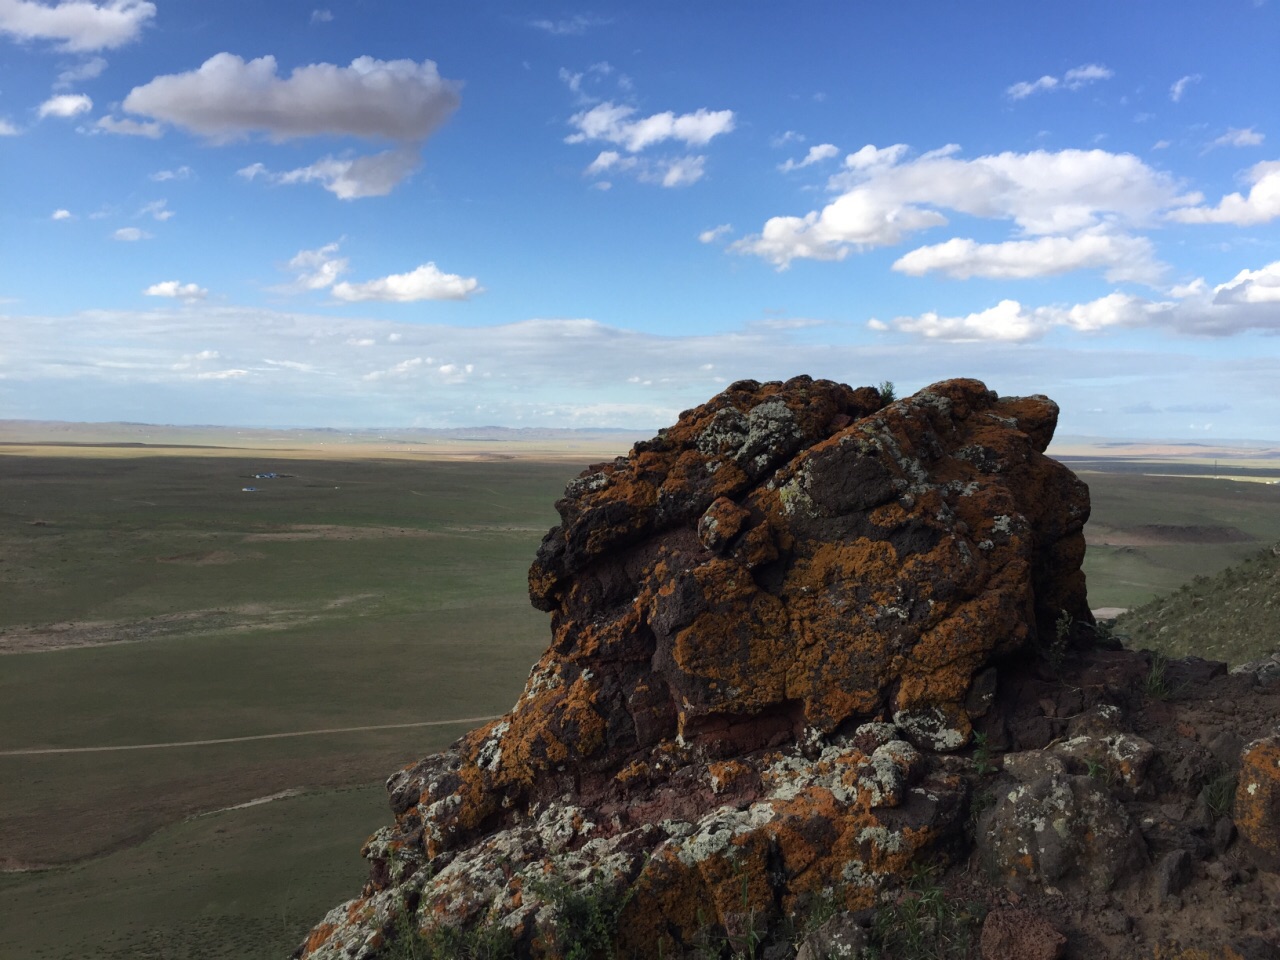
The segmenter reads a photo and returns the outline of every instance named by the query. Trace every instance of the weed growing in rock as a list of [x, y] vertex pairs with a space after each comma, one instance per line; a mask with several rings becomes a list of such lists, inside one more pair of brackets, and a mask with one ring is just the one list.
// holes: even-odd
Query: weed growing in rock
[[588, 960], [599, 955], [613, 959], [618, 919], [631, 897], [631, 888], [621, 890], [604, 877], [583, 887], [575, 887], [561, 877], [551, 876], [532, 881], [529, 889], [554, 907], [555, 921], [550, 937], [556, 948], [556, 955], [567, 960]]
[[972, 737], [974, 745], [973, 756], [975, 771], [978, 775], [984, 777], [993, 773], [997, 770], [991, 751], [987, 734], [979, 732], [975, 732]]
[[514, 942], [509, 932], [494, 922], [486, 922], [468, 930], [455, 927], [441, 927], [424, 934], [412, 920], [412, 911], [402, 906], [390, 942], [378, 956], [379, 960], [515, 960]]
[[886, 405], [895, 401], [896, 397], [896, 392], [895, 385], [892, 381], [886, 380], [880, 383], [878, 389], [881, 401]]
[[1174, 698], [1180, 692], [1180, 688], [1176, 688], [1171, 684], [1167, 675], [1168, 658], [1162, 653], [1156, 652], [1152, 654], [1151, 667], [1143, 687], [1144, 693], [1149, 699], [1162, 701]]
[[932, 868], [916, 866], [906, 892], [893, 904], [878, 911], [872, 926], [872, 946], [869, 952], [870, 960], [961, 960], [968, 956], [970, 944], [983, 918], [984, 911], [981, 905], [956, 903], [948, 900]]
[[1234, 804], [1236, 787], [1236, 777], [1225, 770], [1206, 783], [1203, 793], [1207, 809], [1216, 819], [1231, 813]]

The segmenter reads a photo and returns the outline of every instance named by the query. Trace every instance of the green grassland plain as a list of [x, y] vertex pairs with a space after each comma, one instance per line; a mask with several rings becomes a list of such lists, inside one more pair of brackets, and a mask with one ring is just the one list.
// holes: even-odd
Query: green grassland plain
[[[281, 957], [328, 908], [357, 891], [365, 872], [357, 853], [361, 839], [388, 819], [381, 782], [395, 768], [443, 747], [479, 718], [507, 710], [547, 640], [547, 620], [526, 603], [526, 570], [566, 482], [587, 463], [626, 449], [615, 437], [576, 442], [544, 438], [396, 444], [357, 437], [242, 436], [236, 445], [202, 430], [160, 447], [141, 426], [132, 425], [98, 444], [91, 429], [34, 444], [25, 436], [0, 447], [0, 867], [0, 957]], [[1087, 568], [1093, 606], [1130, 606], [1239, 559], [1280, 535], [1280, 485], [1172, 475], [1210, 468], [1193, 458], [1092, 457], [1072, 463], [1093, 489]], [[1270, 467], [1250, 461], [1236, 466], [1268, 481]]]

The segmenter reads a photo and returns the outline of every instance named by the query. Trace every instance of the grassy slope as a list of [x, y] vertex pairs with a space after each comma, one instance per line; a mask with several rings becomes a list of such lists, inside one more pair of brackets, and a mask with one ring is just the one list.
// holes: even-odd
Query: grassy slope
[[1144, 605], [1119, 618], [1115, 629], [1128, 637], [1129, 646], [1157, 649], [1172, 657], [1195, 655], [1236, 664], [1259, 659], [1280, 649], [1280, 557], [1270, 548], [1256, 552], [1241, 563], [1208, 577], [1198, 577], [1172, 593]]
[[[1093, 512], [1085, 534], [1089, 545], [1085, 563], [1091, 606], [1134, 607], [1174, 590], [1195, 576], [1212, 574], [1254, 553], [1260, 545], [1280, 540], [1280, 486], [1197, 478], [1146, 476], [1120, 473], [1083, 473], [1081, 478], [1090, 484]], [[1150, 525], [1173, 527], [1230, 527], [1250, 538], [1233, 543], [1204, 543], [1192, 537], [1179, 540], [1175, 534], [1162, 543], [1144, 543], [1132, 546], [1104, 546], [1103, 541], [1125, 541], [1125, 531]]]

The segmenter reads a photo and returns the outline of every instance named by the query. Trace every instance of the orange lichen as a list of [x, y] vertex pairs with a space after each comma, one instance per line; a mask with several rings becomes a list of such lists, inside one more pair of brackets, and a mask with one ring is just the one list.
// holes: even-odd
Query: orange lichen
[[1280, 733], [1250, 743], [1241, 756], [1241, 767], [1236, 786], [1234, 817], [1239, 833], [1272, 863], [1280, 862]]

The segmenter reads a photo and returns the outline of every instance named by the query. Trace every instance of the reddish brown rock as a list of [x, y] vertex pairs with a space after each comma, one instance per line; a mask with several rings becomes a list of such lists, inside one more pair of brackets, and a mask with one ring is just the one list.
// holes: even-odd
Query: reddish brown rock
[[1091, 624], [1081, 568], [1088, 490], [1067, 468], [1044, 456], [1058, 408], [1045, 397], [1000, 399], [976, 380], [948, 380], [886, 407], [878, 391], [800, 377], [784, 383], [739, 382], [619, 460], [595, 466], [571, 483], [557, 507], [563, 522], [546, 536], [528, 577], [533, 604], [551, 613], [552, 641], [511, 712], [389, 780], [395, 823], [365, 847], [375, 869], [363, 897], [327, 915], [302, 954], [314, 958], [373, 956], [372, 932], [409, 908], [418, 927], [495, 920], [514, 933], [523, 955], [541, 955], [540, 927], [551, 909], [534, 881], [548, 872], [630, 893], [620, 927], [624, 955], [677, 955], [710, 923], [731, 937], [832, 889], [849, 909], [868, 907], [918, 859], [946, 856], [965, 814], [966, 781], [938, 755], [965, 747], [972, 727], [965, 704], [974, 678], [992, 659], [1053, 635], [1058, 618]]
[[1251, 742], [1245, 749], [1241, 758], [1241, 768], [1236, 788], [1234, 817], [1239, 834], [1250, 846], [1263, 867], [1274, 871], [1280, 869], [1280, 733]]
[[1029, 911], [1011, 907], [996, 909], [988, 914], [982, 926], [980, 945], [983, 960], [1057, 960], [1065, 955], [1067, 939], [1045, 918]]

